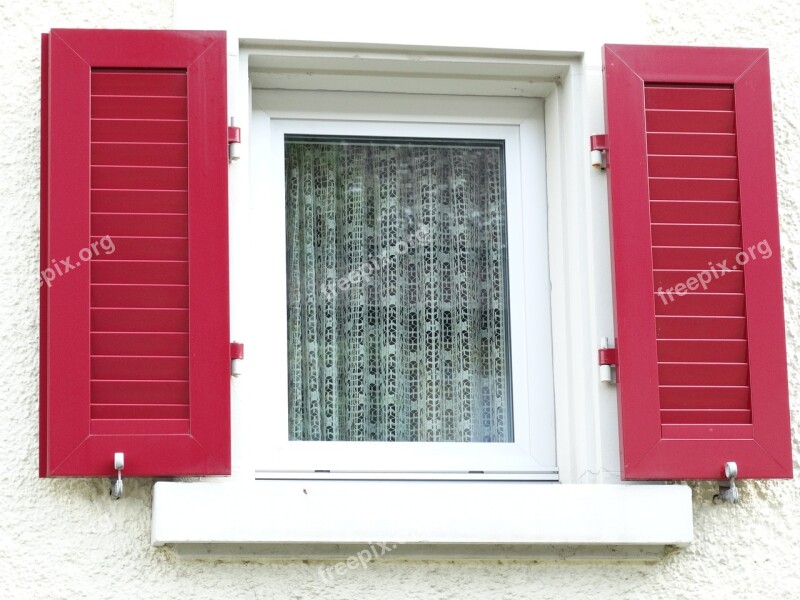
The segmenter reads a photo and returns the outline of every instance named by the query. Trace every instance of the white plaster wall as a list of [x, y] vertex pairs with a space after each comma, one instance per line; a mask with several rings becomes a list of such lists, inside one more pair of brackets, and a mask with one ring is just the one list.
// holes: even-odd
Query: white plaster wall
[[[150, 547], [151, 480], [128, 481], [124, 501], [110, 502], [106, 480], [38, 480], [37, 475], [38, 433], [37, 409], [38, 290], [36, 284], [38, 245], [38, 154], [39, 34], [53, 27], [170, 27], [173, 21], [172, 0], [53, 0], [39, 3], [0, 3], [0, 148], [0, 391], [4, 418], [0, 432], [0, 597], [9, 598], [358, 598], [367, 597], [415, 599], [440, 598], [681, 598], [726, 597], [779, 599], [800, 597], [800, 482], [745, 482], [742, 503], [737, 507], [711, 505], [712, 485], [695, 484], [695, 542], [688, 548], [674, 552], [656, 564], [534, 561], [469, 563], [445, 561], [403, 562], [380, 560], [328, 583], [320, 581], [315, 562], [181, 562], [169, 548]], [[792, 158], [800, 155], [800, 24], [794, 3], [779, 0], [724, 3], [713, 0], [670, 2], [655, 0], [646, 3], [649, 42], [771, 47], [779, 187], [781, 207], [788, 346], [795, 440], [800, 439], [798, 337], [800, 314], [800, 175]]]

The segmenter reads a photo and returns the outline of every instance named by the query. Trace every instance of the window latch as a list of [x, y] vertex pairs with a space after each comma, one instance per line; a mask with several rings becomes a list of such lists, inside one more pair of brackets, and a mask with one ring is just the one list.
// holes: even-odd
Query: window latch
[[590, 140], [591, 162], [592, 166], [601, 170], [605, 170], [608, 168], [607, 159], [607, 153], [608, 149], [607, 142], [607, 138], [605, 134], [591, 135]]
[[241, 363], [244, 357], [244, 343], [231, 342], [230, 347], [231, 369], [231, 375], [234, 377], [238, 377], [241, 373]]
[[610, 346], [609, 338], [605, 337], [600, 340], [600, 347], [598, 351], [598, 363], [600, 367], [600, 381], [611, 384], [616, 382], [612, 372], [612, 367], [617, 365], [617, 349]]

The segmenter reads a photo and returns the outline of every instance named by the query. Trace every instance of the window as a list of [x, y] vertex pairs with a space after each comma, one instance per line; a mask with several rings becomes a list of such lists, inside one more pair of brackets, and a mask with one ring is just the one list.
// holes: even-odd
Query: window
[[270, 424], [259, 457], [258, 471], [264, 476], [333, 477], [361, 476], [552, 479], [556, 477], [550, 340], [542, 106], [540, 100], [402, 96], [383, 94], [255, 92], [253, 166], [264, 177], [253, 186], [257, 222], [271, 224], [264, 255], [284, 257], [285, 297], [262, 288], [253, 296], [269, 298], [269, 328], [286, 342], [272, 338], [264, 376], [277, 384], [265, 406], [264, 422]]

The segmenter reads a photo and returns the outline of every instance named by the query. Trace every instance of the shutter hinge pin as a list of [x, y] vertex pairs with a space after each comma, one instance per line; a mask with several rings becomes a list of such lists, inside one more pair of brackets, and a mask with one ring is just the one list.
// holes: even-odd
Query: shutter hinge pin
[[591, 162], [592, 166], [601, 170], [605, 170], [608, 168], [607, 159], [608, 150], [606, 134], [590, 135], [590, 140]]
[[238, 377], [241, 373], [241, 363], [244, 357], [244, 343], [232, 342], [230, 345], [231, 371], [231, 375], [234, 377]]
[[598, 363], [600, 367], [600, 381], [611, 384], [611, 383], [615, 383], [615, 378], [612, 372], [612, 367], [617, 365], [617, 349], [610, 346], [609, 338], [605, 337], [600, 340], [600, 348], [598, 351]]
[[227, 137], [229, 153], [229, 163], [238, 160], [240, 157], [241, 133], [241, 128], [234, 126], [234, 119], [232, 116], [230, 120], [231, 124], [227, 129]]
[[738, 475], [738, 467], [736, 462], [725, 462], [724, 471], [726, 479], [719, 482], [719, 493], [713, 497], [714, 504], [718, 504], [725, 502], [735, 504], [739, 503], [739, 490], [736, 486], [735, 480]]
[[114, 467], [117, 471], [117, 476], [116, 480], [112, 479], [112, 486], [109, 494], [115, 499], [120, 499], [123, 494], [123, 482], [121, 473], [124, 468], [124, 453], [120, 452], [114, 453]]

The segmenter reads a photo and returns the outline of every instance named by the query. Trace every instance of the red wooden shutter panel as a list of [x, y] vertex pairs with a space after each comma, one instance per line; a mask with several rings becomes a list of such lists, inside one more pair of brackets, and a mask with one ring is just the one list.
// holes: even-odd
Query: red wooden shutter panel
[[63, 267], [42, 285], [41, 472], [43, 476], [113, 475], [113, 453], [125, 452], [125, 476], [229, 474], [230, 469], [227, 215], [226, 40], [222, 32], [55, 30], [43, 39], [42, 189], [42, 269]]
[[609, 187], [612, 224], [622, 475], [628, 479], [724, 478], [724, 462], [736, 461], [740, 478], [792, 477], [779, 235], [768, 59], [766, 50], [758, 49], [606, 45], [604, 55]]

